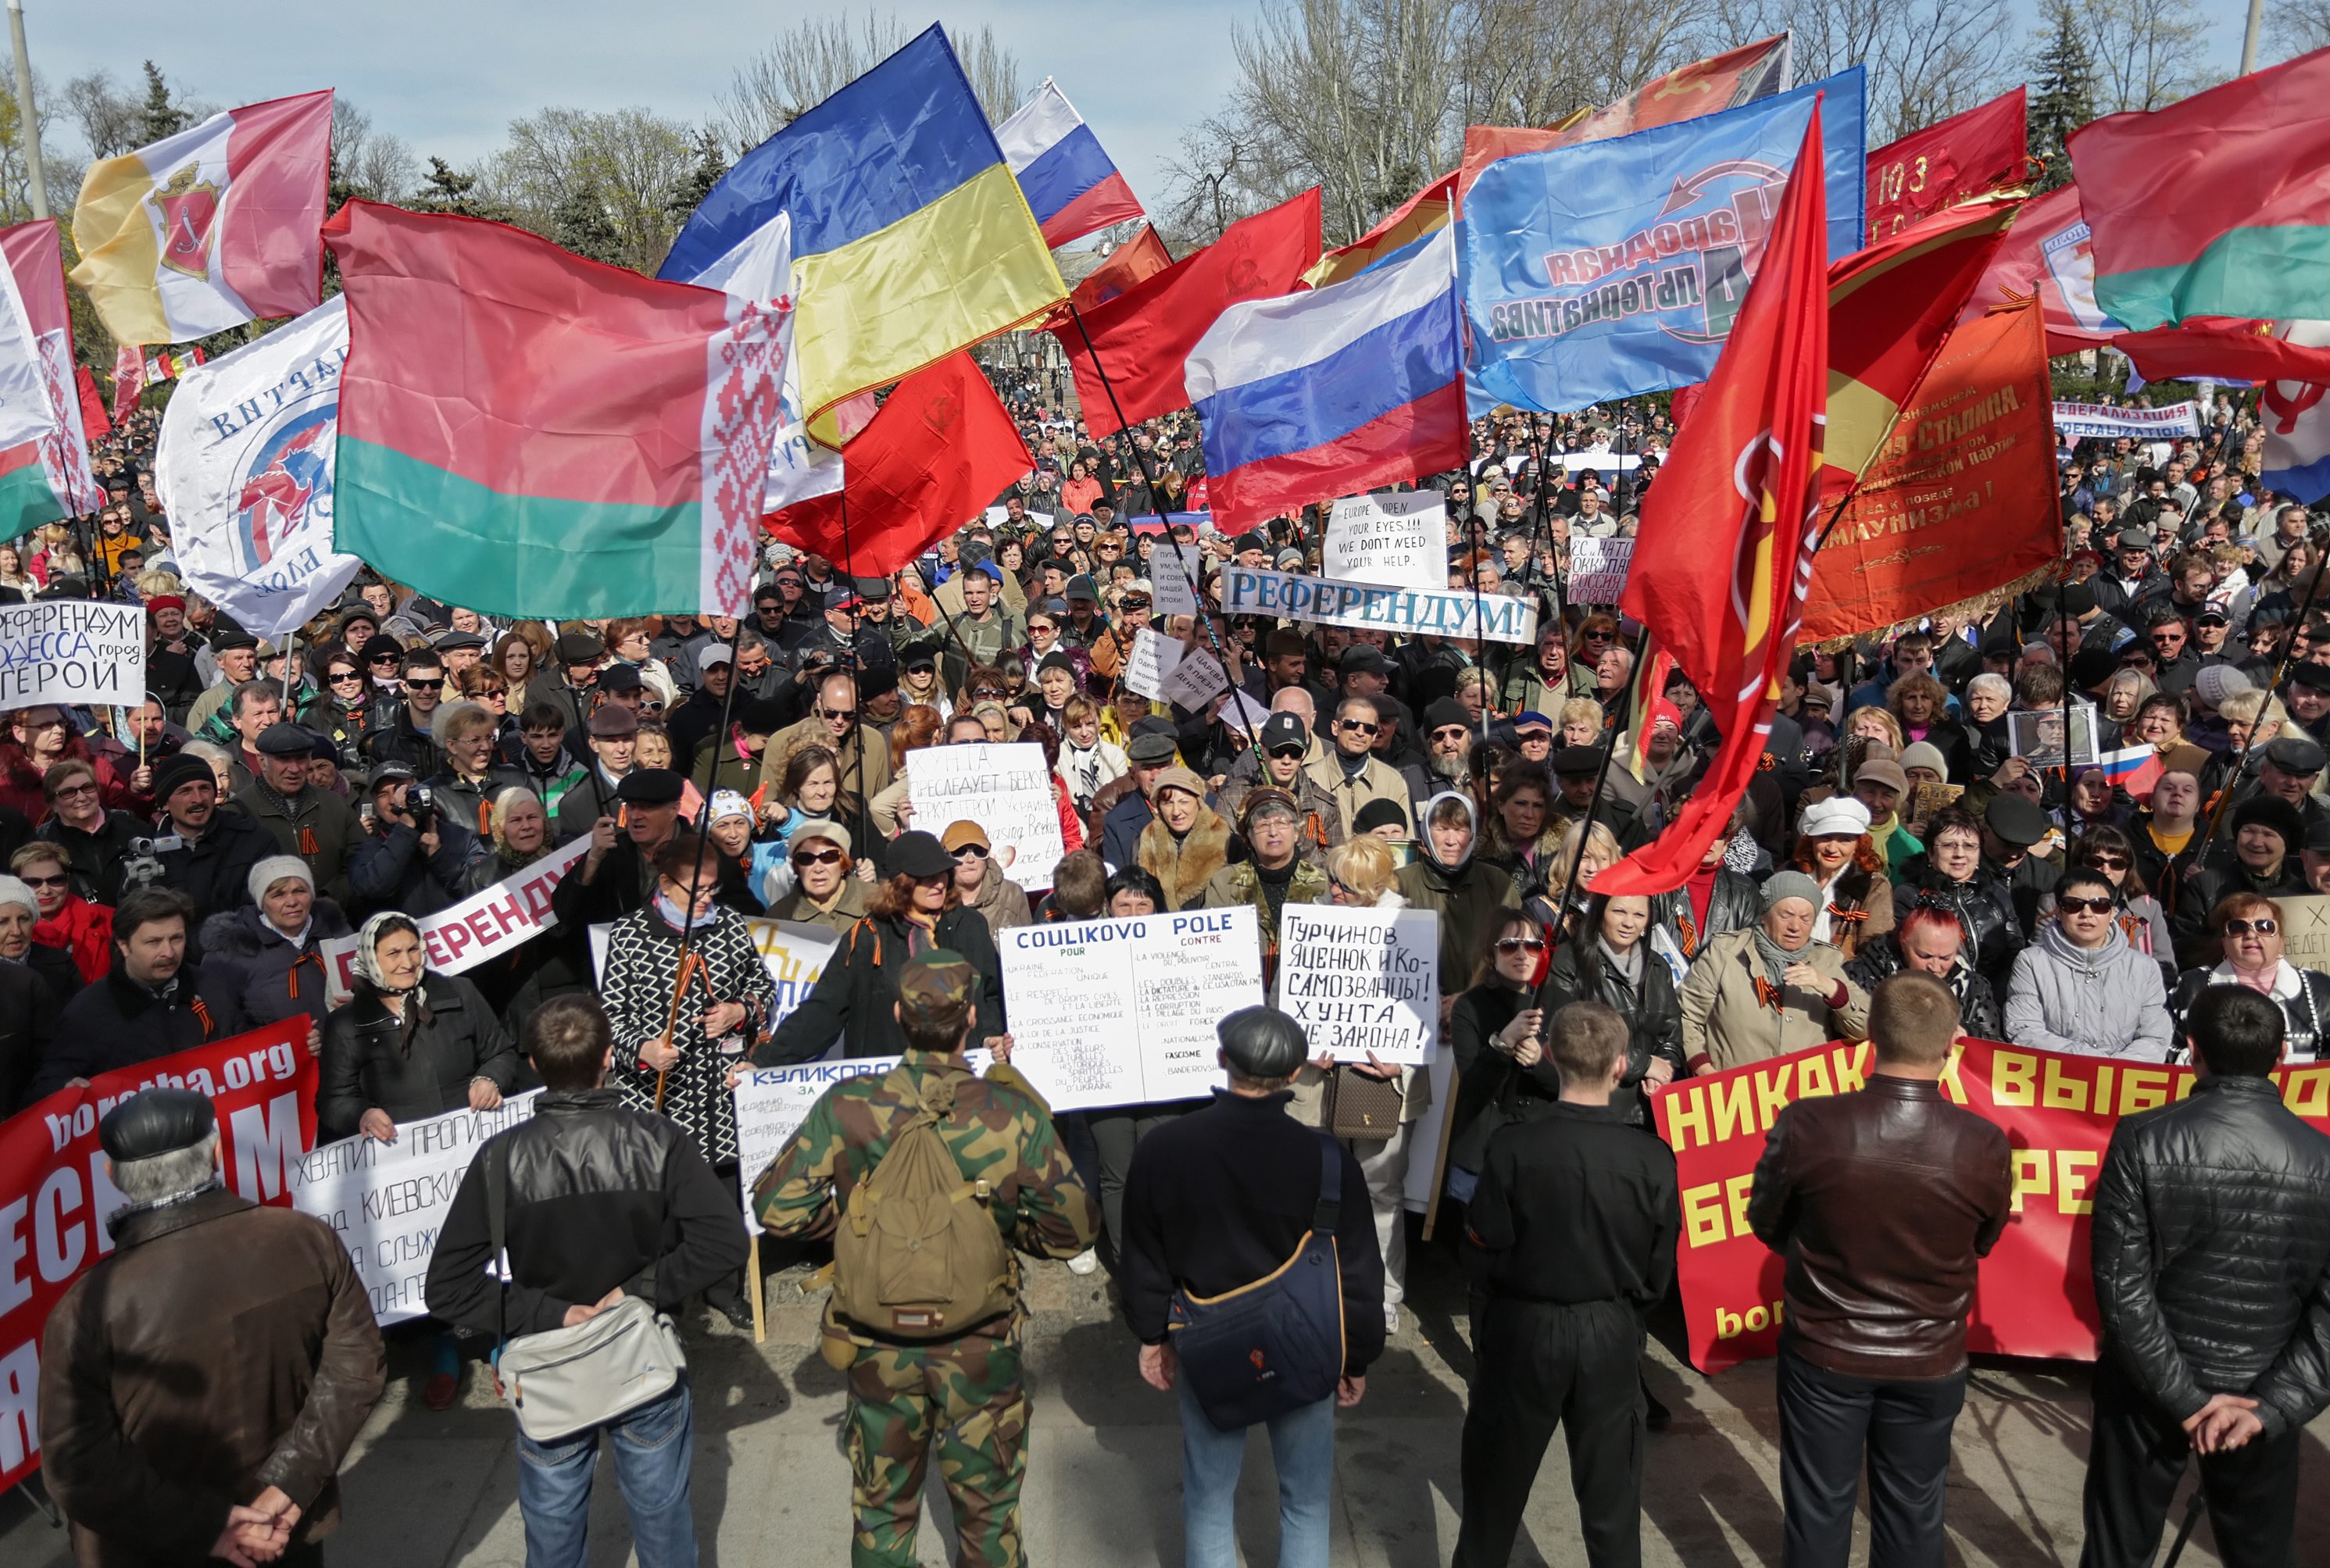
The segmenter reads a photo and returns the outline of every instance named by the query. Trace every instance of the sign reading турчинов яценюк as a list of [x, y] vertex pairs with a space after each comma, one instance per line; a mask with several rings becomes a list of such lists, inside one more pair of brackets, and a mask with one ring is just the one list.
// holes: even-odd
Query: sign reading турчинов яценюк
[[1275, 1004], [1303, 1026], [1313, 1056], [1331, 1055], [1343, 1063], [1365, 1063], [1370, 1054], [1385, 1063], [1428, 1064], [1437, 1044], [1439, 1015], [1438, 916], [1434, 911], [1290, 904], [1282, 912]]
[[145, 617], [137, 606], [70, 600], [0, 606], [0, 711], [52, 704], [85, 706], [133, 705], [143, 701], [146, 691]]

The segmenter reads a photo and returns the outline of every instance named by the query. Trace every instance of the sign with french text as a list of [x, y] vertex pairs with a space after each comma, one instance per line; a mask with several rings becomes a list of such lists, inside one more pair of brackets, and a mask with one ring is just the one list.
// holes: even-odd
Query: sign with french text
[[1418, 1066], [1430, 1063], [1439, 1041], [1439, 916], [1430, 910], [1288, 904], [1282, 911], [1274, 1004], [1303, 1026], [1314, 1059], [1324, 1054], [1342, 1063], [1380, 1062]]

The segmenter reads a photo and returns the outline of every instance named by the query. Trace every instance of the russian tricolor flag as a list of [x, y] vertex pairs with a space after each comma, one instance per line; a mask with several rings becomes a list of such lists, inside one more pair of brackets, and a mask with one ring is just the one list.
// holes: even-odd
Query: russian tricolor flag
[[2098, 759], [2098, 764], [2109, 782], [2122, 789], [2132, 798], [2141, 798], [2149, 792], [2165, 769], [2162, 755], [2150, 743], [2101, 754]]
[[1463, 466], [1468, 452], [1455, 270], [1455, 230], [1451, 225], [1348, 280], [1314, 290], [1231, 306], [1186, 358], [1186, 391], [1201, 420], [1212, 514], [1217, 526], [1232, 533], [1311, 504]]
[[996, 137], [1049, 246], [1056, 248], [1111, 224], [1141, 217], [1144, 212], [1123, 178], [1088, 127], [1051, 79], [1047, 78], [1031, 99], [996, 128]]

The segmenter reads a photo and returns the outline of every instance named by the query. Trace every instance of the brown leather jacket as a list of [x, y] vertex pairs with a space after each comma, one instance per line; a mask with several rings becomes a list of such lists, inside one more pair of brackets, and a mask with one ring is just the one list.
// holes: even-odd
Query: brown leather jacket
[[1997, 1126], [1944, 1100], [1936, 1083], [1872, 1073], [1859, 1091], [1795, 1101], [1776, 1116], [1757, 1168], [1748, 1217], [1757, 1237], [1785, 1258], [1784, 1343], [1814, 1366], [1846, 1375], [1887, 1381], [1948, 1377], [1965, 1365], [1965, 1327], [1979, 1260], [1995, 1243], [2010, 1214], [2010, 1147]]
[[181, 1202], [126, 1215], [112, 1229], [116, 1251], [70, 1288], [49, 1318], [43, 1345], [40, 1412], [44, 1480], [72, 1525], [73, 1553], [83, 1568], [162, 1568], [204, 1563], [233, 1504], [249, 1503], [271, 1484], [302, 1509], [291, 1545], [322, 1538], [337, 1525], [336, 1469], [384, 1387], [384, 1351], [370, 1302], [343, 1244], [321, 1221], [214, 1190]]

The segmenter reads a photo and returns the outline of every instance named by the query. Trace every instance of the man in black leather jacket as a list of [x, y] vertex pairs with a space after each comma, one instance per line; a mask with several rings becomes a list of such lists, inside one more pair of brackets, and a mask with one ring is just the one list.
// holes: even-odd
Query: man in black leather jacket
[[2284, 1018], [2271, 999], [2241, 987], [2220, 987], [2197, 1002], [2186, 1022], [2198, 1079], [2190, 1097], [2119, 1121], [2095, 1187], [2091, 1261], [2105, 1337], [2094, 1377], [2094, 1426], [2083, 1502], [2086, 1539], [2080, 1568], [2135, 1568], [2150, 1563], [2188, 1455], [2196, 1449], [2218, 1549], [2228, 1568], [2281, 1568], [2295, 1562], [2295, 1515], [2302, 1429], [2330, 1403], [2330, 1140], [2287, 1110], [2270, 1074], [2283, 1053]]

